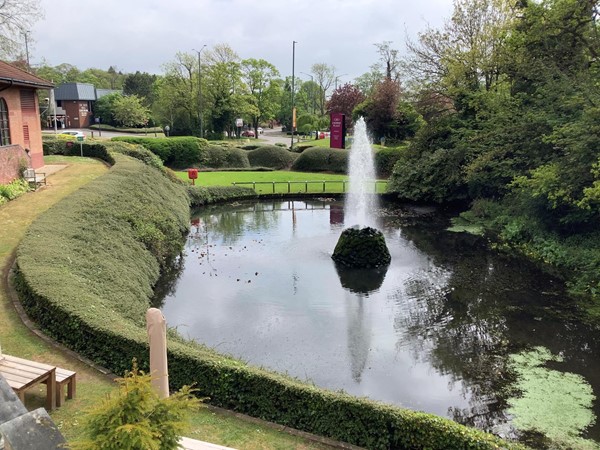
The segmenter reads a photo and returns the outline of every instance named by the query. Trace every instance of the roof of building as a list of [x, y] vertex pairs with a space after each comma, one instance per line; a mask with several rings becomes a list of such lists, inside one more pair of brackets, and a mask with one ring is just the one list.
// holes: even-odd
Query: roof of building
[[54, 87], [54, 84], [48, 81], [27, 72], [1, 60], [0, 62], [0, 83], [5, 84], [21, 86], [28, 86], [36, 88], [50, 88]]
[[95, 88], [92, 84], [84, 83], [65, 83], [58, 86], [55, 90], [55, 100], [77, 100], [92, 101], [96, 100], [96, 93]]

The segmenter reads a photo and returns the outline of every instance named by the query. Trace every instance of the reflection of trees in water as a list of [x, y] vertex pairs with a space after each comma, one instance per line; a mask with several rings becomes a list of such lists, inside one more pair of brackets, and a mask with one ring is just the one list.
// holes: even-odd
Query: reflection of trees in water
[[150, 301], [151, 306], [157, 308], [162, 308], [166, 297], [175, 294], [179, 278], [183, 272], [185, 264], [185, 259], [182, 255], [178, 255], [166, 264], [157, 282], [154, 287], [153, 296]]

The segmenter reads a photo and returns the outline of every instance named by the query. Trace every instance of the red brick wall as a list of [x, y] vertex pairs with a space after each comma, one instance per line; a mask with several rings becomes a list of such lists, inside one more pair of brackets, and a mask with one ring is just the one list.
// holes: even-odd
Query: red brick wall
[[28, 156], [24, 149], [19, 145], [11, 145], [7, 146], [0, 146], [0, 184], [7, 184], [20, 176], [19, 171], [22, 165], [28, 166], [30, 165]]
[[[9, 123], [11, 139], [11, 144], [18, 145], [30, 150], [31, 166], [36, 169], [42, 167], [44, 163], [38, 100], [34, 89], [22, 87], [13, 87], [0, 92], [0, 96], [6, 101], [9, 114]], [[21, 89], [33, 92], [35, 104], [33, 110], [24, 112], [21, 109]], [[4, 160], [0, 160], [0, 170], [3, 170]], [[25, 140], [25, 129], [29, 137], [28, 141]], [[5, 148], [0, 146], [0, 150]]]

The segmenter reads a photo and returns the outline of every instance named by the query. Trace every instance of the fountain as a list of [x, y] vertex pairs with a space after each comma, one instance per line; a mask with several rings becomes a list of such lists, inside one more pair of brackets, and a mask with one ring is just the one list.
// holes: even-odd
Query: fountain
[[377, 221], [375, 213], [377, 200], [372, 183], [376, 179], [375, 172], [373, 154], [369, 140], [365, 121], [361, 116], [355, 126], [354, 141], [349, 154], [349, 166], [350, 190], [345, 202], [346, 224], [351, 226], [343, 231], [334, 250], [332, 257], [336, 262], [347, 267], [372, 269], [386, 266], [390, 263], [391, 259], [383, 234], [375, 228]]

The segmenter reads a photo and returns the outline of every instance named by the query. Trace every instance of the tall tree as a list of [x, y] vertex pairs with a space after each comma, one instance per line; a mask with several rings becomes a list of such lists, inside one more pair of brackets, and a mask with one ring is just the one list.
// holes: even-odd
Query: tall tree
[[112, 113], [116, 122], [126, 127], [138, 127], [147, 124], [149, 117], [149, 113], [148, 108], [144, 107], [139, 97], [133, 95], [129, 96], [117, 96], [113, 102], [113, 109]]
[[23, 51], [25, 42], [25, 38], [30, 39], [29, 35], [25, 36], [29, 32], [36, 21], [43, 17], [43, 11], [40, 9], [39, 0], [4, 0], [0, 2], [0, 59], [12, 59], [23, 55]]
[[317, 103], [319, 107], [319, 111], [321, 116], [325, 115], [327, 95], [328, 91], [334, 83], [335, 79], [335, 67], [328, 65], [325, 63], [317, 63], [312, 65], [311, 72], [314, 76], [314, 82], [318, 84], [319, 88]]
[[338, 113], [346, 114], [346, 123], [349, 128], [353, 127], [352, 114], [356, 107], [365, 100], [365, 97], [358, 87], [349, 83], [348, 82], [334, 91], [330, 99], [327, 103], [327, 114]]
[[398, 50], [391, 48], [392, 41], [383, 41], [383, 42], [374, 44], [377, 48], [377, 50], [380, 56], [380, 61], [385, 71], [385, 75], [386, 79], [395, 81], [399, 81], [400, 77], [400, 60], [398, 56]]
[[249, 91], [251, 104], [253, 107], [250, 115], [256, 138], [258, 138], [257, 128], [261, 122], [272, 118], [278, 108], [278, 100], [280, 96], [279, 87], [277, 80], [279, 73], [275, 66], [262, 59], [247, 59], [242, 61], [241, 68], [244, 80]]
[[135, 74], [130, 74], [125, 77], [123, 85], [123, 93], [126, 95], [136, 95], [142, 99], [143, 104], [148, 107], [154, 102], [154, 84], [158, 76], [149, 74], [145, 72], [143, 73], [136, 70]]

